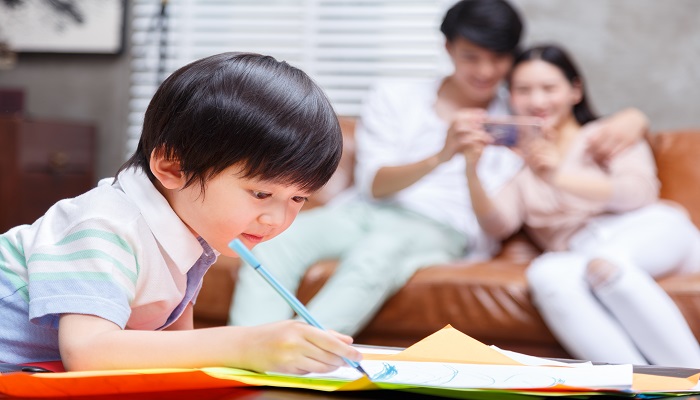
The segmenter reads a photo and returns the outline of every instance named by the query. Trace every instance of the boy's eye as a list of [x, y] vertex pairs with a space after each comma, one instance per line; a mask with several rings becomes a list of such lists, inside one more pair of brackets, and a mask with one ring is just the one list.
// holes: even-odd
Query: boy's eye
[[303, 203], [307, 201], [308, 201], [308, 197], [298, 196], [296, 196], [292, 198], [293, 201], [297, 203]]
[[262, 192], [256, 191], [252, 191], [252, 194], [255, 198], [260, 199], [265, 199], [270, 197], [272, 195], [269, 193]]

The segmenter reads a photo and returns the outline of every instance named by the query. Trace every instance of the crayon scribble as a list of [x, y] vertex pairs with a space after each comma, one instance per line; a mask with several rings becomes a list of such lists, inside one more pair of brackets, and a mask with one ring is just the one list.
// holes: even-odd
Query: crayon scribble
[[372, 376], [372, 380], [388, 380], [396, 376], [398, 372], [395, 366], [391, 364], [387, 363], [383, 363], [383, 367], [381, 371], [379, 373], [375, 374]]

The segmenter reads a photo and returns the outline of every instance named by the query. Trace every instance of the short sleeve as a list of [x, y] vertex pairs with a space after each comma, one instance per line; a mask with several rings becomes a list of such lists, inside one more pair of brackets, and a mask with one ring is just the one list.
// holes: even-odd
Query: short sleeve
[[34, 247], [31, 254], [27, 254], [27, 263], [29, 283], [29, 316], [31, 321], [36, 324], [49, 327], [57, 327], [59, 315], [68, 313], [94, 315], [113, 322], [124, 329], [131, 313], [130, 304], [134, 297], [140, 268], [134, 248], [127, 239], [128, 235], [97, 220], [90, 220], [72, 227], [62, 234], [52, 236], [52, 240], [46, 240]]

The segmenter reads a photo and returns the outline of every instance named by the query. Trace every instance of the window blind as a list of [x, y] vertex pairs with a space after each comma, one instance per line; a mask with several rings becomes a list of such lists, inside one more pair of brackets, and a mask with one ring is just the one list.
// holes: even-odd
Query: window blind
[[[376, 79], [384, 77], [433, 77], [444, 71], [447, 64], [439, 24], [447, 6], [444, 0], [173, 0], [163, 3], [152, 0], [133, 0], [132, 15], [131, 79], [127, 154], [131, 154], [137, 144], [146, 107], [159, 83], [172, 71], [196, 59], [227, 51], [246, 51], [267, 54], [303, 69], [324, 89], [339, 115], [356, 116], [366, 92]], [[162, 4], [166, 4], [165, 19], [161, 19]]]

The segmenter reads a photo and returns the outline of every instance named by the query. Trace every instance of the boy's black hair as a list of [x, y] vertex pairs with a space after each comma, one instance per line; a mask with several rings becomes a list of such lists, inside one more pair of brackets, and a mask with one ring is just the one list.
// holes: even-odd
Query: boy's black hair
[[243, 168], [242, 177], [296, 185], [305, 190], [314, 191], [323, 186], [330, 178], [338, 165], [342, 150], [342, 136], [336, 114], [324, 93], [303, 71], [270, 57], [257, 54], [228, 52], [195, 61], [175, 71], [158, 88], [146, 111], [142, 132], [136, 151], [118, 172], [131, 167], [140, 168], [155, 182], [149, 163], [152, 151], [163, 151], [165, 157], [179, 161], [183, 172], [187, 178], [187, 186], [197, 182], [204, 188], [206, 181], [230, 166], [239, 163]]
[[503, 0], [461, 0], [452, 6], [447, 12], [442, 22], [440, 29], [446, 39], [451, 42], [459, 37], [468, 40], [476, 45], [497, 53], [510, 53], [514, 55], [518, 54], [518, 46], [523, 28], [521, 19], [517, 11], [507, 2]]
[[[567, 79], [570, 84], [580, 84], [581, 88], [581, 100], [577, 104], [573, 106], [573, 112], [576, 119], [579, 124], [583, 125], [598, 118], [598, 117], [589, 104], [587, 98], [583, 80], [581, 74], [571, 58], [564, 49], [556, 45], [550, 44], [532, 47], [522, 52], [514, 61], [513, 70], [520, 64], [527, 61], [536, 60], [542, 60], [554, 66], [560, 70]], [[511, 76], [508, 76], [508, 84], [510, 85]]]

